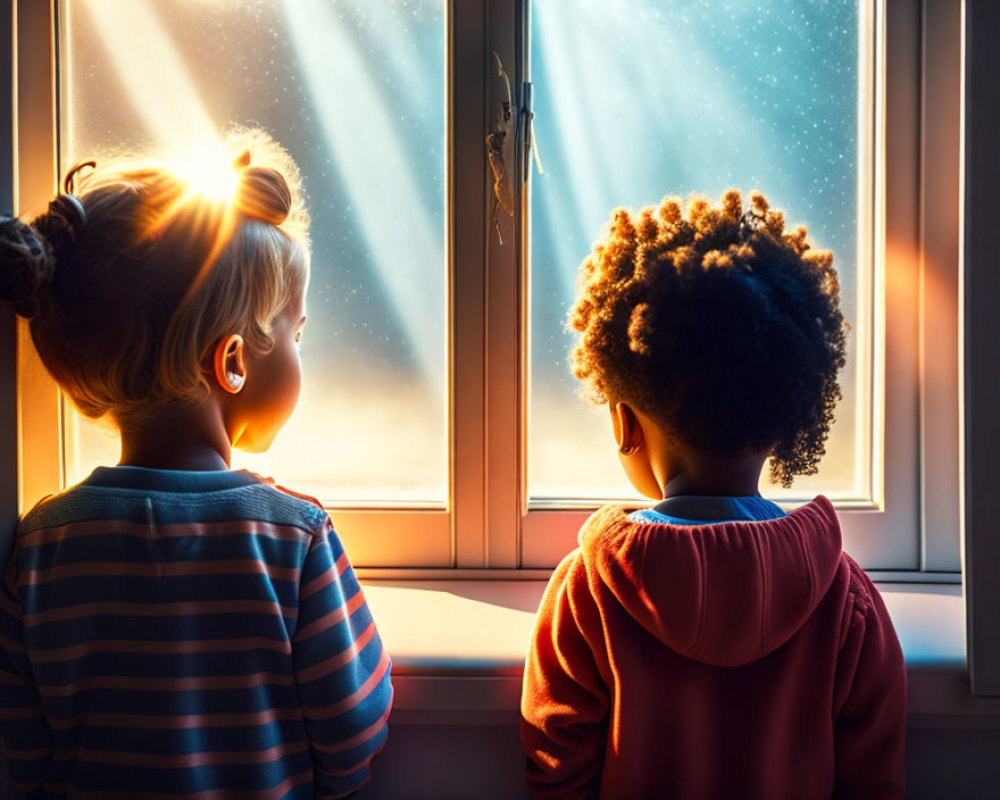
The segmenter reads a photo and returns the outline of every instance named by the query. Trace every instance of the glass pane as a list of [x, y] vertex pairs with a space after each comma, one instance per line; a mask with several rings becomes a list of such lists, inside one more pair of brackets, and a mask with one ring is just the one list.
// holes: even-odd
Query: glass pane
[[532, 78], [535, 88], [535, 138], [545, 164], [544, 174], [534, 176], [531, 205], [529, 463], [529, 497], [535, 501], [636, 497], [619, 466], [607, 411], [585, 407], [567, 363], [573, 337], [564, 327], [574, 296], [576, 271], [615, 206], [636, 208], [658, 203], [664, 195], [702, 194], [715, 203], [726, 188], [759, 189], [792, 225], [805, 224], [815, 246], [833, 250], [842, 285], [841, 305], [851, 328], [848, 363], [840, 378], [844, 394], [819, 475], [798, 479], [788, 493], [762, 480], [761, 491], [775, 498], [810, 497], [820, 490], [833, 498], [858, 498], [868, 490], [870, 427], [866, 407], [871, 368], [859, 356], [858, 341], [869, 334], [857, 293], [870, 269], [864, 243], [868, 212], [860, 206], [864, 141], [859, 133], [870, 120], [859, 112], [864, 69], [859, 45], [862, 35], [859, 0], [770, 0], [766, 3], [713, 0], [578, 0], [569, 14], [565, 2], [534, 0], [532, 7]]
[[[62, 39], [61, 110], [63, 168], [98, 151], [183, 146], [214, 137], [230, 124], [261, 125], [290, 150], [302, 170], [312, 219], [313, 267], [307, 303], [309, 321], [301, 349], [305, 381], [299, 408], [268, 453], [252, 457], [237, 454], [233, 466], [248, 466], [331, 503], [445, 504], [447, 500], [446, 257], [445, 248], [445, 0], [255, 0], [64, 0], [60, 6]], [[67, 431], [67, 478], [72, 481], [84, 476], [95, 462], [118, 460], [115, 440], [72, 414]]]

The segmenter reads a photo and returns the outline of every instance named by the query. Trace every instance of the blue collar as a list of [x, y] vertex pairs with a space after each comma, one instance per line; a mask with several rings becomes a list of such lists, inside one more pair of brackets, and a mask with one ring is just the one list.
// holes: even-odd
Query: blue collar
[[130, 466], [116, 466], [114, 467], [97, 467], [80, 485], [122, 488], [136, 490], [174, 492], [207, 492], [224, 490], [260, 483], [259, 479], [247, 470], [229, 470], [195, 471], [160, 469]]

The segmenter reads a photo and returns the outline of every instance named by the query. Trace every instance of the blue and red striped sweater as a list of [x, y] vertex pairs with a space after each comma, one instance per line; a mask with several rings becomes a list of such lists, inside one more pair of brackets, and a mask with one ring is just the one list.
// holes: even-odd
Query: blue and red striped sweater
[[243, 471], [187, 472], [116, 467], [100, 468], [80, 484], [39, 504], [21, 520], [0, 596], [0, 735], [11, 780], [31, 797], [115, 800], [153, 798], [286, 800], [333, 798], [351, 794], [369, 778], [369, 761], [384, 745], [391, 702], [390, 664], [349, 561], [326, 513], [317, 505]]

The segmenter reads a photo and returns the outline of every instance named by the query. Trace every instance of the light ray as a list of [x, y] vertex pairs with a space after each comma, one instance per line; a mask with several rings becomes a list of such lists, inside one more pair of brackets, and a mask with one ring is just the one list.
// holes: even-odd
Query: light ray
[[181, 213], [192, 213], [195, 227], [217, 228], [209, 252], [185, 294], [182, 305], [195, 295], [228, 242], [235, 226], [235, 215], [230, 206], [239, 182], [239, 174], [233, 165], [233, 155], [224, 146], [219, 130], [210, 117], [184, 60], [149, 0], [81, 0], [102, 43], [104, 53], [110, 61], [132, 107], [142, 120], [161, 155], [162, 164], [178, 179], [178, 184], [162, 187], [169, 196], [152, 199], [154, 207], [162, 205], [161, 211], [146, 234], [150, 235], [167, 226]]
[[442, 392], [445, 346], [442, 310], [446, 287], [442, 271], [442, 280], [422, 280], [419, 260], [444, 265], [443, 232], [426, 211], [410, 164], [422, 145], [399, 120], [399, 114], [387, 104], [372, 75], [370, 63], [334, 13], [331, 4], [288, 0], [282, 3], [290, 34], [330, 150], [354, 207], [358, 209], [357, 223], [371, 256], [371, 262], [431, 391]]
[[[850, 152], [854, 124], [849, 51], [837, 52], [819, 43], [814, 31], [850, 25], [843, 12], [858, 9], [850, 1], [804, 5], [791, 0], [761, 4], [691, 2], [687, 0], [577, 0], [570, 15], [558, 2], [532, 3], [532, 76], [537, 85], [535, 131], [547, 156], [548, 174], [535, 180], [532, 211], [531, 330], [528, 481], [530, 497], [631, 496], [616, 460], [606, 421], [578, 404], [565, 359], [572, 337], [563, 330], [564, 310], [572, 303], [575, 269], [614, 205], [636, 206], [657, 202], [665, 192], [683, 196], [696, 190], [714, 200], [730, 185], [763, 190], [774, 206], [787, 210], [790, 223], [806, 222], [814, 242], [835, 248], [848, 312], [853, 275], [854, 239], [829, 226], [850, 224], [853, 208], [837, 211], [835, 193], [816, 190], [817, 178], [852, 181], [854, 175], [844, 163], [831, 165], [822, 159], [837, 155], [831, 139]], [[853, 487], [854, 416], [861, 413], [846, 401], [839, 411], [821, 474], [797, 480], [795, 491], [782, 493], [767, 485], [768, 494], [791, 497], [817, 487], [833, 495]], [[845, 395], [851, 394], [856, 371], [851, 361], [844, 375]], [[842, 70], [850, 73], [842, 90], [848, 104], [839, 103], [836, 89]]]
[[91, 28], [101, 40], [103, 49], [133, 108], [140, 117], [155, 142], [168, 146], [190, 146], [192, 142], [210, 142], [218, 140], [218, 131], [205, 106], [184, 62], [149, 0], [80, 0], [92, 21]]
[[[628, 3], [581, 2], [572, 16], [563, 15], [553, 3], [535, 3], [535, 54], [553, 90], [550, 106], [539, 112], [535, 125], [549, 152], [562, 152], [566, 175], [560, 177], [563, 187], [540, 185], [534, 199], [546, 205], [546, 213], [560, 231], [580, 231], [579, 236], [554, 236], [561, 290], [569, 296], [576, 267], [599, 226], [606, 221], [612, 204], [635, 205], [657, 202], [664, 193], [683, 194], [696, 189], [712, 194], [728, 187], [704, 185], [705, 164], [714, 171], [738, 149], [740, 164], [765, 164], [767, 155], [761, 144], [768, 134], [761, 123], [738, 111], [741, 99], [721, 58], [679, 36], [667, 23], [638, 17]], [[610, 34], [625, 40], [631, 53], [657, 53], [657, 58], [621, 59], [619, 50], [607, 41]], [[729, 114], [726, 119], [705, 113], [708, 101]], [[631, 98], [645, 98], [643, 102], [614, 103], [615, 93]], [[700, 131], [697, 139], [682, 138], [693, 130]], [[649, 175], [652, 163], [658, 164], [656, 173]], [[702, 62], [694, 67], [695, 50]], [[609, 33], [609, 19], [614, 20], [613, 34]], [[780, 203], [777, 191], [770, 194]]]

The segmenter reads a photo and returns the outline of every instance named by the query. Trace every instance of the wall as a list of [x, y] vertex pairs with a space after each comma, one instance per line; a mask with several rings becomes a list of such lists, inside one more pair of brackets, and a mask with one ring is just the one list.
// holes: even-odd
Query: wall
[[[522, 759], [516, 724], [490, 726], [442, 725], [396, 725], [392, 727], [388, 747], [374, 763], [374, 778], [360, 796], [366, 800], [517, 800], [528, 797], [523, 787]], [[1000, 797], [1000, 728], [981, 730], [911, 727], [908, 733], [907, 771], [908, 797], [914, 800], [958, 800]]]
[[[17, 518], [17, 435], [16, 396], [16, 324], [13, 314], [0, 308], [0, 558], [5, 565]], [[12, 192], [13, 180], [12, 170], [13, 160], [12, 133], [10, 126], [0, 125], [0, 212], [9, 211], [13, 206]], [[10, 108], [12, 103], [11, 92], [11, 59], [0, 59], [0, 107]], [[9, 41], [11, 37], [11, 0], [0, 0], [0, 41]], [[8, 797], [10, 791], [0, 773], [0, 798]]]

